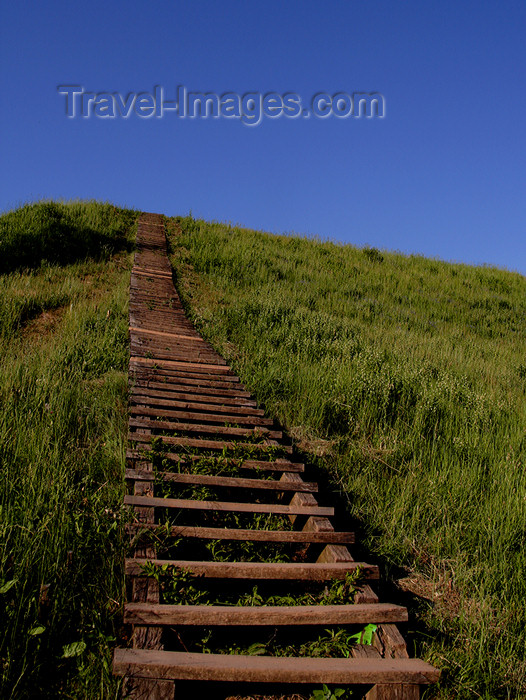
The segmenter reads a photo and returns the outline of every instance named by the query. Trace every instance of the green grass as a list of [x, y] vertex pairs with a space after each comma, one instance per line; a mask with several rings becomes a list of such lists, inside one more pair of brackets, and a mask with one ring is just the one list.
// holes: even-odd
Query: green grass
[[313, 454], [346, 500], [349, 514], [362, 522], [366, 546], [383, 559], [385, 573], [399, 579], [401, 565], [408, 572], [399, 585], [416, 594], [408, 636], [413, 652], [443, 668], [442, 682], [427, 697], [526, 698], [526, 616], [524, 602], [526, 594], [526, 478], [524, 467], [526, 412], [526, 280], [523, 276], [489, 267], [474, 267], [259, 232], [183, 218], [170, 221], [172, 256], [181, 294], [200, 330], [232, 364], [245, 383], [295, 437], [300, 447]]
[[5, 698], [117, 698], [118, 683], [111, 677], [111, 647], [116, 634], [123, 583], [122, 560], [124, 548], [122, 497], [127, 414], [128, 317], [127, 307], [135, 213], [95, 202], [52, 203], [44, 201], [0, 216], [0, 493], [0, 697]]
[[[246, 384], [324, 469], [346, 502], [349, 514], [361, 521], [366, 546], [381, 558], [386, 575], [400, 580], [400, 565], [408, 572], [399, 585], [415, 594], [408, 634], [412, 652], [443, 668], [443, 680], [428, 696], [440, 698], [526, 698], [525, 566], [526, 478], [524, 474], [526, 363], [526, 279], [494, 268], [478, 268], [250, 231], [180, 218], [184, 234], [171, 237], [180, 290], [201, 331], [229, 359]], [[123, 474], [127, 412], [127, 299], [135, 213], [94, 202], [61, 203], [43, 202], [0, 215], [0, 697], [117, 698], [119, 683], [111, 677], [111, 648], [118, 633], [123, 580]], [[236, 460], [225, 457], [225, 470], [236, 472]], [[334, 644], [321, 635], [317, 649]], [[395, 589], [381, 596], [392, 600]]]
[[100, 259], [109, 256], [126, 244], [125, 233], [125, 221], [128, 214], [110, 204], [101, 205], [95, 202], [71, 202], [66, 204], [50, 201], [45, 201], [34, 204], [29, 204], [15, 210], [3, 214], [0, 218], [0, 273], [9, 273], [16, 269], [38, 268], [47, 263], [65, 265], [88, 258]]

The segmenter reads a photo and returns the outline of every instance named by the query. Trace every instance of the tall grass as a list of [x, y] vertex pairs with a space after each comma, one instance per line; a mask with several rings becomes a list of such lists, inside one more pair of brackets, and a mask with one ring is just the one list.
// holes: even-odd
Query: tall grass
[[[476, 267], [251, 231], [184, 218], [170, 221], [172, 257], [182, 295], [200, 329], [231, 362], [255, 395], [287, 426], [303, 448], [315, 453], [347, 500], [350, 514], [362, 521], [367, 546], [381, 556], [403, 589], [416, 595], [412, 616], [418, 629], [409, 633], [414, 651], [444, 669], [442, 682], [428, 697], [526, 698], [526, 583], [526, 477], [524, 469], [526, 438], [526, 278], [491, 267]], [[405, 578], [395, 573], [398, 566], [407, 567]]]
[[124, 543], [121, 525], [122, 487], [127, 415], [127, 299], [135, 214], [109, 205], [79, 202], [70, 204], [44, 203], [30, 205], [0, 217], [0, 359], [0, 694], [1, 698], [49, 697], [80, 698], [117, 697], [117, 686], [111, 677], [110, 647], [115, 636], [123, 580], [121, 564]]

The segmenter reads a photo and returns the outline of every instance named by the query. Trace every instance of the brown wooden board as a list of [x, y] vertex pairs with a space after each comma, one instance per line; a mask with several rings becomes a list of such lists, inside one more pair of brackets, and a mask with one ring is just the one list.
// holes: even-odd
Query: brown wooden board
[[[263, 409], [252, 408], [249, 402], [233, 398], [215, 397], [208, 397], [204, 400], [188, 393], [177, 394], [173, 392], [156, 391], [148, 388], [132, 387], [130, 391], [130, 403], [151, 406], [162, 406], [181, 410], [211, 412], [224, 414], [257, 417], [264, 417]], [[269, 424], [273, 423], [273, 419], [266, 419]]]
[[144, 378], [140, 378], [135, 372], [132, 376], [134, 380], [133, 387], [140, 391], [144, 389], [149, 390], [157, 390], [167, 396], [183, 394], [189, 400], [196, 400], [204, 402], [212, 402], [228, 404], [232, 403], [244, 406], [257, 406], [256, 402], [252, 399], [250, 393], [244, 390], [241, 386], [237, 387], [226, 386], [218, 388], [204, 384], [199, 380], [169, 379], [165, 377], [156, 379], [153, 375], [144, 374]]
[[[130, 364], [141, 364], [147, 366], [158, 365], [160, 369], [164, 368], [186, 370], [191, 370], [195, 373], [207, 374], [220, 376], [223, 381], [225, 381], [226, 373], [231, 371], [228, 367], [215, 364], [199, 363], [179, 361], [161, 360], [157, 360], [154, 358], [147, 358], [137, 357], [132, 355], [130, 359]], [[230, 376], [230, 380], [235, 382], [240, 380], [234, 376]]]
[[140, 535], [150, 533], [155, 533], [156, 530], [164, 534], [168, 531], [171, 536], [180, 537], [240, 541], [291, 543], [322, 543], [351, 543], [356, 540], [353, 532], [320, 532], [277, 530], [233, 529], [210, 527], [178, 526], [172, 526], [168, 528], [164, 525], [137, 523], [131, 523], [125, 527], [130, 534]]
[[133, 416], [129, 421], [130, 428], [145, 428], [161, 430], [173, 430], [180, 433], [194, 433], [204, 435], [222, 435], [237, 436], [247, 438], [253, 437], [277, 440], [282, 439], [283, 435], [282, 431], [271, 430], [263, 426], [254, 428], [232, 427], [220, 425], [185, 423], [173, 420], [153, 420], [149, 418], [145, 418]]
[[[274, 422], [271, 419], [261, 418], [257, 416], [249, 416], [241, 414], [235, 414], [229, 415], [221, 412], [215, 413], [210, 412], [214, 409], [208, 408], [208, 412], [196, 412], [185, 410], [175, 410], [171, 408], [149, 407], [145, 406], [142, 402], [136, 405], [137, 401], [142, 401], [133, 397], [129, 411], [131, 415], [140, 417], [149, 416], [164, 418], [174, 418], [181, 422], [190, 421], [195, 421], [215, 423], [223, 423], [246, 424], [251, 427], [262, 426], [272, 427]], [[278, 431], [273, 431], [276, 438]], [[281, 430], [278, 437], [282, 437]]]
[[134, 603], [126, 603], [124, 611], [124, 622], [129, 624], [156, 625], [251, 626], [318, 625], [365, 625], [371, 623], [405, 622], [408, 618], [407, 609], [396, 605], [379, 603], [373, 606], [366, 604], [332, 605], [266, 606], [249, 607], [241, 606], [173, 605]]
[[143, 575], [143, 566], [147, 561], [159, 567], [167, 566], [185, 570], [197, 576], [202, 576], [206, 578], [234, 579], [277, 580], [296, 580], [323, 581], [344, 579], [348, 573], [359, 570], [364, 579], [377, 579], [379, 575], [378, 567], [364, 562], [310, 563], [269, 563], [235, 562], [210, 562], [187, 560], [172, 560], [150, 559], [144, 560], [136, 559], [125, 559], [125, 570], [127, 574], [138, 576]]
[[[251, 452], [273, 452], [277, 447], [281, 451], [292, 455], [292, 447], [280, 445], [273, 441], [269, 441], [254, 443], [239, 441], [205, 440], [182, 437], [163, 436], [154, 436], [160, 438], [161, 442], [167, 445], [176, 445], [182, 448], [197, 449], [217, 451], [232, 450], [245, 450]], [[152, 440], [152, 436], [141, 432], [133, 432], [129, 434], [129, 441], [139, 443], [150, 443]]]
[[[285, 459], [280, 459], [273, 461], [269, 461], [245, 459], [246, 460], [236, 460], [236, 464], [237, 468], [241, 469], [261, 471], [286, 472], [303, 472], [305, 468], [304, 464], [300, 463], [295, 463]], [[163, 459], [179, 464], [184, 463], [190, 464], [203, 459], [203, 455], [185, 455], [169, 453], [162, 453]], [[148, 451], [144, 452], [140, 450], [128, 450], [126, 454], [126, 458], [131, 461], [144, 461], [150, 459], [151, 455]], [[224, 459], [221, 457], [206, 457], [206, 460], [212, 464], [217, 463], [220, 469]]]
[[119, 676], [130, 673], [147, 678], [241, 682], [256, 682], [318, 684], [414, 683], [425, 684], [436, 682], [440, 674], [433, 666], [418, 659], [378, 659], [361, 658], [353, 659], [331, 658], [298, 658], [234, 655], [199, 654], [195, 653], [115, 649], [114, 670]]
[[175, 338], [179, 340], [190, 340], [195, 341], [201, 343], [205, 343], [204, 339], [200, 337], [196, 332], [194, 335], [171, 333], [162, 331], [150, 330], [142, 328], [138, 328], [133, 326], [129, 326], [129, 332], [132, 333], [132, 332], [147, 336], [168, 338], [169, 339]]
[[312, 515], [329, 516], [334, 515], [334, 509], [330, 507], [322, 507], [318, 506], [308, 507], [290, 505], [272, 504], [226, 502], [216, 501], [205, 501], [189, 499], [159, 498], [125, 495], [124, 500], [125, 505], [158, 507], [174, 509], [201, 510], [232, 512], [259, 513], [294, 515]]

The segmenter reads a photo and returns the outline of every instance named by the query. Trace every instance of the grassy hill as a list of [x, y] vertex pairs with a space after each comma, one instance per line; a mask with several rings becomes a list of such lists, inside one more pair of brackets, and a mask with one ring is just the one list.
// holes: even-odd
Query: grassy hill
[[[442, 683], [428, 698], [526, 698], [525, 552], [526, 480], [524, 473], [526, 410], [526, 279], [518, 274], [262, 233], [180, 217], [168, 220], [171, 255], [180, 292], [199, 329], [221, 351], [266, 408], [288, 428], [313, 467], [320, 469], [357, 526], [364, 548], [375, 553], [385, 577], [382, 599], [408, 604], [411, 616], [407, 637], [412, 651], [444, 669]], [[111, 677], [111, 649], [119, 630], [123, 577], [120, 563], [125, 547], [122, 473], [127, 430], [128, 288], [136, 213], [105, 204], [43, 202], [0, 215], [0, 698], [117, 698], [118, 685]]]
[[62, 204], [47, 202], [23, 207], [0, 217], [0, 698], [110, 698], [116, 685], [111, 676], [111, 644], [119, 618], [123, 574], [121, 564], [124, 541], [120, 527], [127, 418], [128, 316], [127, 305], [135, 213], [92, 202]]
[[366, 548], [375, 552], [410, 607], [413, 621], [409, 634], [415, 652], [445, 669], [439, 697], [526, 698], [526, 638], [525, 585], [526, 479], [524, 467], [526, 439], [526, 278], [491, 267], [475, 267], [284, 236], [278, 236], [185, 218], [170, 220], [170, 243], [181, 294], [201, 332], [224, 354], [249, 388], [288, 429], [300, 445], [330, 476], [332, 486], [344, 498], [350, 515], [359, 521]]

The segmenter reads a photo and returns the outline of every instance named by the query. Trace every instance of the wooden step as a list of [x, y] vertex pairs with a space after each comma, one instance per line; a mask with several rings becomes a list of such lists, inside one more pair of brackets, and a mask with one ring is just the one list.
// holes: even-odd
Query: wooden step
[[132, 339], [130, 345], [131, 351], [135, 357], [154, 360], [160, 362], [184, 362], [190, 364], [201, 363], [218, 367], [226, 367], [226, 361], [217, 359], [214, 354], [200, 348], [196, 349], [190, 348], [186, 346], [177, 346], [167, 349], [154, 345], [139, 343]]
[[133, 443], [149, 443], [154, 439], [160, 438], [162, 443], [168, 445], [175, 445], [185, 448], [191, 448], [216, 451], [222, 451], [227, 450], [234, 451], [245, 450], [250, 453], [255, 452], [271, 452], [277, 448], [283, 453], [291, 454], [293, 450], [291, 446], [286, 446], [280, 445], [272, 441], [268, 441], [261, 443], [254, 443], [238, 441], [208, 440], [196, 439], [183, 437], [159, 436], [137, 432], [129, 433], [128, 440]]
[[382, 603], [373, 604], [276, 606], [249, 606], [170, 605], [141, 603], [126, 603], [124, 610], [124, 622], [128, 624], [151, 625], [254, 626], [317, 625], [363, 625], [371, 623], [383, 623], [404, 622], [408, 620], [407, 608], [395, 605]]
[[[161, 360], [156, 360], [153, 358], [147, 358], [137, 357], [132, 355], [130, 358], [130, 364], [140, 364], [149, 366], [158, 364], [160, 369], [165, 367], [187, 371], [191, 369], [195, 372], [206, 374], [216, 374], [219, 376], [230, 376], [226, 373], [232, 372], [229, 367], [220, 365], [203, 363], [196, 363], [179, 361]], [[232, 376], [230, 381], [240, 381], [237, 377]]]
[[254, 478], [246, 478], [170, 472], [165, 471], [157, 472], [141, 470], [126, 469], [125, 476], [128, 479], [142, 481], [152, 481], [159, 480], [184, 484], [203, 485], [218, 487], [264, 490], [302, 492], [308, 492], [313, 493], [318, 491], [318, 483], [310, 482], [304, 482], [298, 484], [285, 481]]
[[202, 576], [206, 578], [234, 579], [281, 580], [310, 580], [323, 581], [344, 579], [348, 573], [359, 570], [364, 579], [379, 579], [378, 566], [356, 561], [327, 563], [264, 563], [242, 562], [209, 562], [203, 561], [147, 559], [134, 558], [125, 560], [125, 574], [138, 576], [143, 574], [143, 566], [148, 563], [161, 567], [165, 566], [170, 568], [183, 569], [197, 576]]
[[156, 302], [171, 311], [184, 312], [177, 298], [175, 290], [169, 280], [163, 281], [156, 281], [153, 283], [149, 280], [138, 277], [132, 275], [130, 284], [131, 296], [133, 302]]
[[[351, 532], [316, 532], [304, 530], [299, 531], [277, 530], [233, 529], [210, 527], [178, 526], [172, 526], [168, 528], [170, 536], [181, 537], [238, 541], [269, 542], [299, 544], [346, 544], [355, 542], [355, 535]], [[141, 523], [133, 523], [126, 526], [127, 533], [136, 534], [159, 531], [165, 535], [167, 528], [166, 525], [161, 525]]]
[[[133, 319], [133, 323], [145, 328], [147, 330], [155, 329], [160, 327], [164, 328], [166, 332], [172, 332], [180, 334], [192, 333], [194, 330], [193, 326], [182, 317], [176, 313], [162, 313], [150, 310], [146, 304], [130, 304], [130, 319]], [[135, 335], [131, 337], [139, 338]]]
[[[166, 290], [159, 299], [146, 290], [132, 289], [133, 294], [130, 300], [130, 313], [136, 317], [139, 314], [146, 312], [151, 321], [157, 322], [158, 326], [164, 328], [169, 324], [176, 323], [181, 335], [185, 330], [189, 330], [185, 320], [184, 311], [175, 305]], [[154, 340], [166, 343], [166, 339], [141, 336], [134, 332], [131, 337], [136, 340]], [[172, 340], [171, 343], [180, 342], [192, 342], [190, 341], [178, 341]]]
[[171, 280], [153, 280], [146, 279], [140, 276], [136, 277], [132, 273], [130, 283], [131, 297], [135, 300], [144, 298], [156, 300], [160, 302], [166, 300], [170, 300], [170, 309], [176, 309], [183, 312], [182, 306]]
[[133, 332], [142, 335], [156, 337], [161, 337], [169, 339], [173, 338], [180, 339], [195, 341], [202, 343], [205, 343], [204, 339], [196, 333], [193, 335], [189, 335], [166, 332], [151, 330], [129, 326], [129, 332]]
[[[248, 426], [273, 426], [273, 420], [244, 414], [229, 415], [221, 412], [211, 413], [214, 409], [209, 406], [207, 408], [208, 412], [197, 413], [192, 411], [176, 410], [169, 408], [161, 408], [152, 404], [152, 407], [143, 404], [149, 404], [151, 400], [142, 401], [136, 397], [132, 397], [132, 404], [129, 409], [131, 415], [138, 416], [150, 416], [164, 418], [173, 418], [179, 421], [197, 421], [213, 423], [217, 423], [244, 424]], [[277, 436], [282, 437], [282, 431], [274, 431], [273, 437]]]
[[[300, 463], [294, 463], [286, 459], [279, 459], [274, 461], [252, 460], [235, 460], [240, 462], [237, 468], [241, 469], [261, 471], [290, 472], [296, 473], [303, 472], [305, 468], [304, 464]], [[176, 463], [186, 463], [197, 462], [205, 458], [201, 455], [183, 455], [176, 453], [159, 453], [158, 456]], [[139, 450], [128, 450], [126, 454], [127, 461], [151, 461], [151, 456], [148, 452], [144, 453]], [[206, 457], [207, 460], [218, 463], [219, 469], [222, 465], [223, 457]]]
[[130, 417], [129, 423], [129, 427], [134, 428], [147, 428], [161, 430], [172, 430], [176, 432], [187, 433], [194, 433], [202, 435], [224, 435], [248, 438], [252, 436], [263, 439], [279, 440], [283, 438], [283, 431], [271, 430], [264, 426], [252, 428], [244, 427], [232, 427], [221, 425], [213, 425], [202, 423], [185, 423], [172, 420], [157, 420], [149, 418], [142, 418], [138, 416]]
[[211, 345], [198, 336], [193, 337], [186, 332], [182, 327], [180, 332], [166, 331], [163, 335], [159, 335], [158, 332], [145, 329], [144, 332], [136, 329], [129, 331], [132, 342], [139, 347], [147, 347], [165, 349], [178, 348], [187, 348], [192, 351], [204, 351], [209, 353], [217, 359], [221, 359], [222, 363], [226, 364], [226, 362], [214, 349]]
[[225, 412], [245, 413], [246, 415], [265, 416], [263, 409], [256, 408], [256, 402], [247, 398], [249, 392], [233, 392], [241, 395], [235, 396], [219, 391], [214, 395], [203, 394], [199, 389], [193, 391], [188, 389], [179, 391], [166, 384], [156, 384], [157, 387], [162, 387], [162, 389], [147, 386], [149, 382], [145, 382], [146, 386], [135, 385], [130, 388], [130, 395], [136, 400], [147, 398], [149, 402], [155, 400], [161, 402], [157, 405], [166, 405], [193, 410], [221, 410]]
[[156, 358], [161, 356], [155, 355], [158, 351], [167, 352], [171, 352], [172, 350], [178, 354], [184, 353], [188, 353], [189, 357], [183, 360], [189, 361], [191, 354], [200, 357], [204, 355], [209, 355], [213, 360], [217, 360], [221, 359], [221, 364], [226, 365], [226, 361], [218, 356], [213, 349], [203, 342], [199, 343], [191, 340], [173, 339], [169, 340], [140, 336], [133, 332], [130, 336], [131, 346], [138, 349], [142, 357], [144, 352], [150, 350]]
[[413, 684], [428, 684], [438, 681], [440, 672], [430, 665], [418, 659], [320, 658], [303, 657], [299, 658], [259, 656], [206, 654], [135, 649], [115, 649], [113, 668], [116, 675], [130, 675], [140, 678], [211, 681], [281, 683], [314, 684]]
[[283, 505], [279, 504], [266, 504], [211, 501], [205, 501], [190, 499], [159, 498], [146, 496], [124, 495], [124, 504], [129, 505], [151, 507], [157, 507], [173, 509], [198, 510], [247, 513], [318, 516], [330, 516], [334, 515], [333, 507]]
[[[139, 381], [146, 381], [160, 383], [167, 379], [163, 386], [181, 387], [186, 391], [190, 391], [195, 389], [197, 393], [208, 393], [219, 389], [221, 394], [225, 391], [232, 396], [249, 396], [237, 378], [233, 378], [226, 375], [217, 375], [192, 372], [180, 370], [176, 373], [164, 371], [162, 368], [156, 366], [146, 367], [137, 364], [135, 365], [130, 365], [130, 377]], [[155, 361], [153, 365], [158, 365]]]
[[209, 401], [203, 397], [217, 397], [223, 400], [232, 399], [236, 401], [244, 399], [243, 405], [256, 406], [256, 402], [251, 398], [251, 394], [245, 390], [241, 384], [237, 386], [229, 384], [219, 388], [202, 384], [202, 380], [196, 379], [184, 379], [177, 377], [164, 377], [155, 379], [150, 371], [147, 373], [153, 378], [143, 378], [142, 380], [136, 372], [131, 373], [131, 377], [135, 380], [132, 386], [143, 387], [161, 390], [166, 393], [183, 393], [188, 395], [189, 400], [195, 400], [195, 395], [199, 396], [200, 401], [202, 396], [204, 400]]
[[150, 319], [158, 323], [158, 327], [164, 327], [164, 322], [171, 323], [175, 323], [182, 328], [184, 326], [188, 327], [190, 325], [185, 316], [183, 309], [170, 303], [165, 290], [160, 299], [155, 298], [144, 289], [131, 289], [129, 308], [131, 315], [143, 312], [147, 312]]
[[[148, 309], [136, 310], [130, 312], [130, 319], [134, 325], [139, 326], [146, 331], [154, 331], [161, 327], [167, 332], [177, 334], [190, 334], [194, 332], [193, 325], [186, 323], [182, 323], [179, 319], [173, 318], [171, 320], [165, 319], [161, 325], [157, 319], [151, 317], [151, 313]], [[139, 336], [135, 333], [129, 337], [137, 339]]]
[[[134, 406], [139, 404], [152, 407], [156, 406], [168, 408], [174, 410], [186, 410], [192, 412], [201, 411], [216, 414], [226, 414], [230, 416], [238, 416], [256, 418], [264, 418], [264, 411], [246, 404], [241, 400], [232, 399], [225, 403], [225, 399], [220, 397], [205, 397], [205, 399], [187, 394], [165, 394], [164, 392], [145, 389], [137, 389], [133, 388], [129, 391], [130, 401]], [[273, 419], [266, 419], [271, 424]], [[177, 398], [179, 396], [184, 398]]]
[[218, 367], [226, 366], [225, 364], [218, 361], [207, 352], [200, 350], [192, 350], [186, 347], [171, 348], [167, 350], [156, 347], [138, 345], [132, 341], [130, 345], [132, 354], [137, 357], [152, 360], [157, 363], [169, 361], [172, 362], [184, 362], [190, 364], [202, 363], [211, 364]]
[[132, 274], [137, 275], [150, 277], [152, 276], [157, 278], [158, 277], [163, 280], [172, 281], [172, 272], [164, 272], [164, 271], [151, 268], [141, 268], [137, 266], [133, 266]]
[[151, 428], [159, 430], [174, 430], [181, 433], [196, 433], [212, 435], [235, 435], [241, 437], [249, 437], [252, 435], [263, 438], [270, 438], [274, 440], [281, 440], [283, 436], [282, 430], [270, 430], [264, 426], [252, 428], [233, 428], [223, 425], [210, 425], [203, 423], [183, 423], [173, 420], [156, 420], [149, 418], [141, 418], [136, 416], [130, 418], [129, 423], [130, 428]]

